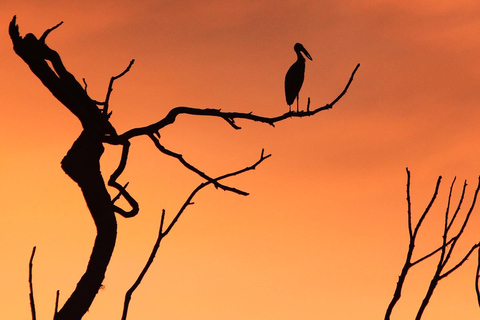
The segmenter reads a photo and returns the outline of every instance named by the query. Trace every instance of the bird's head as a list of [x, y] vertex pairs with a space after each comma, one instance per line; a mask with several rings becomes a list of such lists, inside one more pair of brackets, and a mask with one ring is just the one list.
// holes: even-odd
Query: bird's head
[[294, 46], [294, 51], [298, 53], [303, 52], [306, 57], [311, 60], [313, 60], [309, 53], [308, 52], [302, 44], [298, 43], [297, 42]]

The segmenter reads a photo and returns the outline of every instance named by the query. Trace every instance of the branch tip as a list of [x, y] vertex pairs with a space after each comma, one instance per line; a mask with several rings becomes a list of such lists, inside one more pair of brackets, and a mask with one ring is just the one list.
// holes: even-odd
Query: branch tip
[[51, 32], [59, 27], [63, 24], [63, 21], [62, 21], [56, 25], [55, 26], [51, 28], [46, 30], [42, 35], [39, 40], [40, 41], [43, 43], [45, 43], [46, 38]]
[[30, 291], [29, 295], [31, 312], [32, 316], [32, 320], [36, 320], [36, 314], [34, 298], [33, 287], [32, 272], [33, 274], [32, 268], [33, 270], [33, 261], [36, 249], [36, 246], [34, 246], [31, 255], [29, 263], [29, 280], [28, 278], [29, 283], [29, 287]]

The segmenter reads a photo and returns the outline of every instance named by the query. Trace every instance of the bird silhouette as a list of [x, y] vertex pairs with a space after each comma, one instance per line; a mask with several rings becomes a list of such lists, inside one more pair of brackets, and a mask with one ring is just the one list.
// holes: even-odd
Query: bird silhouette
[[304, 81], [305, 65], [305, 59], [302, 54], [302, 51], [308, 59], [313, 60], [308, 52], [301, 43], [297, 43], [294, 45], [294, 49], [297, 55], [297, 61], [291, 66], [287, 72], [285, 79], [285, 91], [286, 101], [289, 106], [289, 113], [291, 110], [291, 106], [294, 102], [296, 98], [297, 101], [297, 112], [299, 111], [298, 102], [299, 93], [301, 88]]

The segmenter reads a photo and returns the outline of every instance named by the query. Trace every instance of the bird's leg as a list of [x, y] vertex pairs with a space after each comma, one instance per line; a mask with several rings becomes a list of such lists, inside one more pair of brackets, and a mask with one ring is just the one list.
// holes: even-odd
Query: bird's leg
[[299, 96], [298, 94], [296, 98], [297, 104], [297, 114], [299, 111]]

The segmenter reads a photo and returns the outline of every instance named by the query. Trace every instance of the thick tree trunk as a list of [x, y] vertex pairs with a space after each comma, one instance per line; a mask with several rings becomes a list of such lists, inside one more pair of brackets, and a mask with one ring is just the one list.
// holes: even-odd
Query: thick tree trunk
[[75, 290], [60, 311], [55, 315], [55, 320], [67, 320], [81, 319], [91, 305], [101, 285], [115, 245], [116, 235], [116, 221], [110, 196], [107, 191], [100, 170], [99, 160], [104, 149], [98, 137], [92, 136], [84, 130], [62, 161], [62, 168], [80, 187], [97, 229], [97, 235], [89, 262], [85, 273], [79, 281]]
[[[108, 117], [100, 111], [94, 101], [90, 99], [82, 87], [64, 66], [58, 53], [48, 47], [45, 43], [46, 36], [56, 27], [48, 30], [38, 39], [32, 34], [21, 37], [14, 17], [10, 25], [9, 31], [14, 47], [15, 52], [26, 62], [32, 71], [62, 104], [66, 106], [82, 123], [83, 131], [62, 161], [62, 167], [66, 174], [79, 185], [96, 226], [97, 234], [92, 252], [86, 271], [78, 283], [76, 288], [64, 305], [55, 316], [55, 320], [80, 320], [88, 310], [100, 288], [109, 262], [115, 246], [117, 225], [114, 213], [114, 207], [100, 171], [100, 159], [104, 150], [102, 143], [103, 139], [107, 136], [115, 135], [115, 131], [108, 121]], [[52, 64], [53, 69], [48, 65], [47, 60]]]

